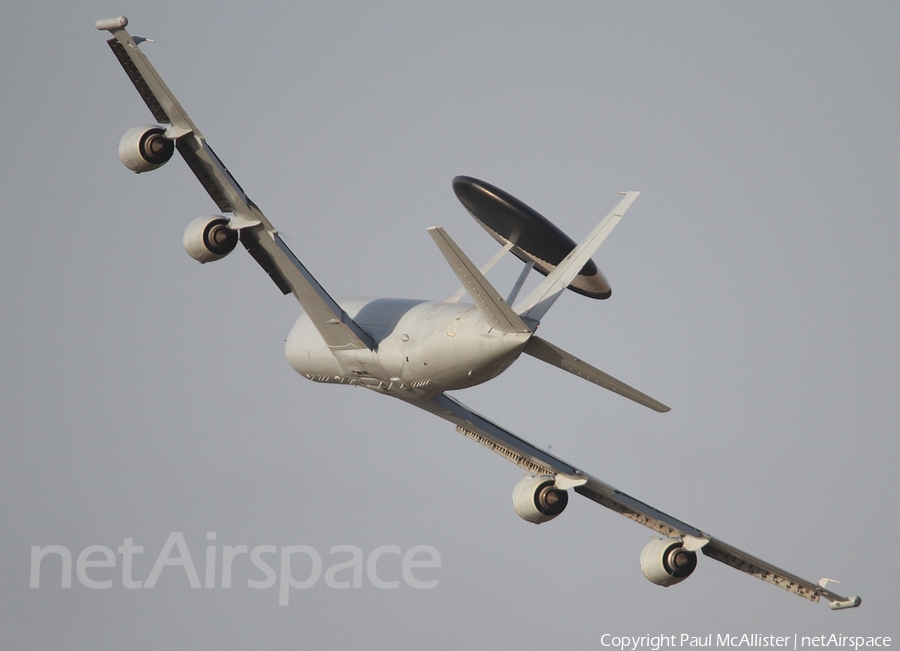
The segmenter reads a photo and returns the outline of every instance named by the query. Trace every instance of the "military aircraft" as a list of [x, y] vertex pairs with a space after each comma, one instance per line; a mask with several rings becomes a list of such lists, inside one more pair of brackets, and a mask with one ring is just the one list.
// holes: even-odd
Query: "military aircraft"
[[[140, 49], [142, 38], [129, 35], [125, 16], [97, 21], [95, 27], [113, 34], [108, 44], [159, 124], [131, 128], [121, 139], [118, 152], [123, 163], [136, 174], [158, 169], [178, 151], [223, 215], [201, 216], [186, 227], [183, 243], [188, 253], [202, 264], [222, 259], [241, 243], [284, 294], [293, 293], [303, 309], [286, 340], [286, 356], [291, 366], [308, 380], [358, 386], [401, 400], [451, 422], [457, 431], [523, 468], [527, 474], [513, 489], [514, 511], [525, 520], [539, 525], [558, 516], [566, 506], [570, 489], [663, 535], [648, 542], [639, 556], [644, 576], [657, 585], [670, 586], [685, 580], [696, 568], [698, 552], [815, 602], [824, 596], [832, 609], [853, 608], [861, 603], [859, 596], [844, 597], [828, 589], [829, 578], [813, 583], [769, 564], [628, 495], [521, 438], [461, 404], [446, 392], [477, 385], [493, 378], [509, 367], [523, 352], [661, 413], [670, 408], [535, 334], [540, 321], [565, 289], [600, 300], [612, 294], [609, 282], [590, 258], [640, 193], [624, 192], [621, 200], [580, 243], [576, 243], [542, 215], [508, 193], [485, 182], [461, 175], [453, 180], [454, 192], [468, 211], [503, 247], [484, 267], [478, 268], [440, 226], [428, 231], [463, 286], [454, 296], [442, 301], [386, 299], [335, 301], [296, 257], [267, 218], [240, 187]], [[505, 299], [484, 276], [488, 269], [509, 251], [525, 264], [509, 295]], [[545, 276], [532, 291], [518, 297], [531, 270]], [[465, 292], [473, 303], [458, 302]]]

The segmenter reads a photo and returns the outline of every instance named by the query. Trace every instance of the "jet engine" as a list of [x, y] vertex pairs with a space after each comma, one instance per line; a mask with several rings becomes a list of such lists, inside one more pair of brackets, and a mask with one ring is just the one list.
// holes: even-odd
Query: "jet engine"
[[171, 159], [175, 146], [174, 141], [165, 137], [165, 129], [157, 125], [147, 125], [132, 128], [125, 133], [119, 143], [119, 156], [124, 165], [136, 173], [146, 172], [159, 168]]
[[227, 219], [220, 215], [206, 215], [196, 219], [189, 224], [184, 233], [183, 242], [185, 249], [191, 257], [202, 263], [218, 260], [224, 257], [234, 249], [238, 241], [238, 232], [229, 228]]
[[697, 554], [684, 548], [683, 540], [670, 538], [660, 539], [654, 538], [643, 548], [640, 558], [640, 566], [645, 577], [653, 583], [666, 587], [679, 583], [689, 576], [697, 566]]
[[564, 510], [568, 502], [568, 492], [556, 486], [554, 477], [544, 476], [527, 476], [517, 483], [513, 491], [512, 498], [514, 509], [521, 518], [532, 523], [539, 524], [553, 519]]

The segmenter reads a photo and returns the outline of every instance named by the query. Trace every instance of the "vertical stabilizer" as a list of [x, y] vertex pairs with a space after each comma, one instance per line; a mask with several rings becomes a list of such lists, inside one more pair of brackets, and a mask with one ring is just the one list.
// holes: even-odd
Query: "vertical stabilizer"
[[551, 273], [531, 292], [514, 306], [514, 310], [522, 316], [539, 321], [550, 308], [561, 293], [577, 275], [583, 266], [618, 223], [623, 215], [640, 193], [636, 191], [623, 192], [624, 197], [584, 240], [569, 253]]

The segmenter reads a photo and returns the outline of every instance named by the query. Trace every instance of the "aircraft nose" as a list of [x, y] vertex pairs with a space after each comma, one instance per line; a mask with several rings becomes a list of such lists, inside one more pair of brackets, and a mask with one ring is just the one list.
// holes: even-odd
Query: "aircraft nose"
[[294, 323], [285, 341], [285, 355], [289, 364], [296, 372], [310, 379], [333, 378], [342, 374], [336, 359], [329, 349], [308, 317], [304, 312]]

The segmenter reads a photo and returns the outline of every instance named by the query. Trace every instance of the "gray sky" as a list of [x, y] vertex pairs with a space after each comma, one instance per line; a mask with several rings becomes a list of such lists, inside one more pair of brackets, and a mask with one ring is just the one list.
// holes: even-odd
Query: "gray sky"
[[[1, 310], [0, 631], [8, 648], [519, 648], [561, 644], [597, 648], [600, 635], [715, 633], [900, 635], [896, 583], [898, 416], [898, 143], [898, 8], [888, 3], [619, 4], [455, 3], [451, 5], [162, 2], [13, 3], [0, 20], [0, 106], [6, 127], [0, 159], [4, 236], [0, 240]], [[768, 561], [810, 579], [841, 578], [840, 592], [864, 597], [861, 609], [835, 614], [703, 557], [688, 581], [665, 590], [644, 580], [636, 562], [650, 531], [577, 496], [559, 519], [536, 528], [515, 516], [508, 499], [522, 471], [461, 436], [443, 421], [361, 390], [312, 384], [295, 375], [283, 358], [283, 341], [298, 311], [242, 251], [217, 264], [198, 266], [181, 248], [184, 225], [216, 208], [180, 159], [150, 175], [131, 175], [116, 158], [116, 144], [126, 128], [153, 121], [92, 22], [127, 14], [131, 33], [157, 39], [143, 48], [224, 161], [320, 281], [335, 295], [446, 297], [458, 284], [424, 229], [442, 224], [475, 260], [487, 260], [496, 247], [458, 203], [449, 182], [461, 173], [504, 187], [579, 240], [628, 188], [644, 192], [595, 257], [615, 289], [608, 302], [567, 294], [542, 325], [541, 335], [674, 407], [659, 415], [527, 357], [490, 384], [456, 394], [466, 404], [623, 490]], [[192, 589], [182, 568], [167, 567], [154, 589], [126, 590], [120, 568], [92, 568], [90, 577], [114, 580], [110, 589], [61, 588], [59, 558], [46, 558], [39, 589], [29, 588], [30, 546], [119, 547], [129, 537], [146, 552], [134, 559], [134, 578], [145, 580], [171, 532], [182, 532], [202, 579], [207, 532], [217, 532], [216, 545], [310, 545], [331, 565], [330, 547], [433, 546], [442, 557], [436, 589], [333, 589], [320, 582], [278, 606], [278, 588], [251, 590], [246, 581], [263, 576], [247, 560], [235, 561], [234, 588]], [[508, 289], [519, 268], [511, 263], [490, 276]], [[399, 579], [399, 561], [386, 557], [383, 575]]]

